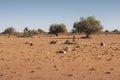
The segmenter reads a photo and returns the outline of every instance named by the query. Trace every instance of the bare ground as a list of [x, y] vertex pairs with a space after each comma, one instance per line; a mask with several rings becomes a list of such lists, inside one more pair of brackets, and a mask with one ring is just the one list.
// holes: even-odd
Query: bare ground
[[[61, 49], [67, 46], [72, 49], [77, 45], [72, 45], [62, 44], [61, 42], [72, 38], [72, 36], [63, 35], [58, 37], [50, 36], [42, 36], [34, 38], [21, 38], [13, 37], [9, 38], [2, 36], [0, 36], [0, 80], [120, 80], [120, 35], [116, 34], [112, 34], [104, 35], [106, 34], [102, 34], [98, 35], [92, 35], [92, 39], [80, 39], [80, 35], [76, 35], [77, 39], [76, 40], [81, 47], [78, 49], [74, 51], [70, 51], [65, 54], [61, 54], [57, 53], [57, 50]], [[55, 40], [60, 41], [56, 44], [49, 44], [50, 40]], [[33, 42], [33, 46], [26, 45], [25, 42], [28, 41]], [[104, 42], [106, 46], [100, 46], [100, 42]]]

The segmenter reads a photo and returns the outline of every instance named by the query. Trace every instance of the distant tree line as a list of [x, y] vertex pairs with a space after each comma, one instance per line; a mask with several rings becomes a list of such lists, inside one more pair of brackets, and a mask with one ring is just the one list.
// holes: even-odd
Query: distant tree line
[[115, 29], [111, 31], [107, 30], [103, 31], [106, 33], [120, 33], [120, 31], [117, 29]]
[[24, 28], [23, 32], [17, 32], [15, 28], [13, 27], [9, 27], [5, 29], [2, 33], [3, 34], [7, 34], [9, 38], [11, 34], [12, 35], [17, 35], [19, 37], [31, 37], [35, 35], [40, 35], [38, 34], [47, 33], [43, 30], [41, 29], [33, 30], [35, 29], [30, 29], [27, 27]]
[[[82, 17], [81, 16], [80, 21], [74, 22], [73, 25], [73, 30], [72, 28], [71, 33], [85, 33], [86, 36], [84, 37], [89, 38], [91, 34], [99, 32], [102, 32], [103, 28], [100, 22], [101, 21], [96, 20], [93, 16], [91, 16], [86, 18]], [[34, 30], [36, 29], [30, 29], [27, 27], [25, 27], [22, 33], [17, 32], [13, 27], [9, 27], [5, 29], [2, 33], [3, 34], [8, 34], [8, 37], [10, 37], [10, 35], [16, 35], [24, 37], [31, 37], [35, 35], [43, 34], [44, 33], [48, 33], [44, 31], [45, 30], [40, 29]], [[49, 30], [48, 34], [49, 33], [50, 34], [56, 34], [57, 37], [59, 33], [67, 33], [68, 31], [65, 24], [52, 24], [53, 25], [50, 25]], [[120, 31], [117, 29], [116, 29], [112, 31], [111, 32], [115, 33], [120, 33]], [[106, 33], [106, 32], [110, 32], [111, 31], [108, 30], [103, 31]]]
[[47, 33], [41, 29], [33, 30], [35, 29], [32, 30], [27, 27], [25, 27], [25, 29], [23, 31], [24, 36], [27, 37], [31, 36], [31, 37], [35, 35], [40, 35], [38, 34]]

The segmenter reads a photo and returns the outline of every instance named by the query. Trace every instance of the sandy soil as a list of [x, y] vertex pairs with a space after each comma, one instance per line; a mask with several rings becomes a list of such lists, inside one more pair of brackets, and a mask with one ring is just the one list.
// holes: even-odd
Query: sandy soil
[[[57, 37], [53, 36], [41, 36], [33, 38], [21, 38], [13, 37], [9, 38], [2, 36], [0, 36], [0, 80], [120, 80], [120, 35], [116, 34], [112, 34], [104, 35], [106, 34], [101, 34], [99, 35], [92, 35], [92, 39], [80, 39], [81, 36], [76, 35], [77, 39], [76, 40], [81, 47], [73, 51], [72, 50], [76, 45], [72, 45], [62, 44], [61, 42], [69, 39], [73, 36], [68, 36], [66, 35]], [[71, 50], [65, 54], [63, 54], [57, 53], [57, 50], [61, 49], [68, 46]], [[49, 44], [50, 40], [51, 42], [52, 40], [56, 40], [60, 42], [56, 44]], [[29, 41], [33, 43], [33, 46], [26, 45], [24, 42]], [[101, 42], [105, 42], [105, 46], [101, 46], [100, 44]]]

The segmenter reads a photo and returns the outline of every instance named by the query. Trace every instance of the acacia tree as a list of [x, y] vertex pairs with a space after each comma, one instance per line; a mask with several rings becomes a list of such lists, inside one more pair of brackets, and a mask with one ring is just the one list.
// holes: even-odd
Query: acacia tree
[[44, 33], [46, 32], [41, 29], [36, 30], [32, 29], [30, 29], [27, 27], [25, 27], [23, 31], [24, 33], [24, 37], [32, 37], [39, 34]]
[[117, 29], [115, 29], [111, 32], [118, 33], [119, 33], [119, 30]]
[[57, 34], [60, 33], [66, 33], [67, 32], [66, 25], [64, 24], [52, 24], [49, 29], [49, 33]]
[[101, 26], [100, 21], [96, 20], [93, 16], [89, 16], [91, 17], [85, 18], [81, 17], [79, 22], [75, 22], [73, 25], [73, 27], [75, 31], [80, 33], [83, 32], [85, 33], [87, 39], [88, 38], [90, 37], [90, 34], [95, 33], [101, 31], [102, 31], [103, 27]]
[[55, 34], [58, 32], [57, 29], [59, 25], [57, 24], [52, 24], [51, 26], [50, 24], [49, 32]]
[[46, 33], [45, 31], [41, 29], [37, 29], [37, 34]]
[[28, 27], [25, 27], [23, 31], [24, 31], [24, 34], [27, 34], [29, 30]]
[[9, 27], [5, 29], [3, 33], [4, 34], [8, 34], [9, 35], [8, 38], [9, 38], [11, 34], [15, 34], [16, 32], [16, 31], [13, 27]]

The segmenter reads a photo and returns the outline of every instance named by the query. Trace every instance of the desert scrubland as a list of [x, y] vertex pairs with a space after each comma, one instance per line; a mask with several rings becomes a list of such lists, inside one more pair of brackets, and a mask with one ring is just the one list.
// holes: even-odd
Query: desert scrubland
[[[81, 35], [74, 35], [76, 36], [76, 40], [78, 43], [77, 45], [71, 44], [64, 44], [61, 42], [68, 40], [72, 40], [72, 36], [65, 35], [61, 35], [57, 37], [55, 36], [51, 36], [47, 35], [37, 36], [33, 38], [25, 38], [11, 37], [9, 38], [5, 36], [0, 36], [0, 80], [120, 80], [120, 35], [118, 34], [95, 34], [97, 35], [92, 35], [92, 39], [80, 39]], [[59, 50], [64, 48], [69, 46], [70, 50], [65, 54], [56, 52]], [[51, 42], [53, 40], [55, 40], [59, 41], [55, 44], [50, 44], [50, 40]], [[32, 42], [33, 44], [34, 45], [25, 44], [25, 42]], [[80, 47], [74, 50], [73, 50], [76, 46], [80, 46]], [[102, 41], [105, 45], [99, 45]]]

